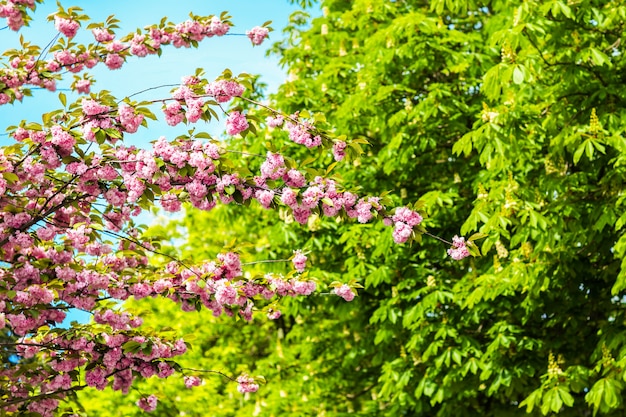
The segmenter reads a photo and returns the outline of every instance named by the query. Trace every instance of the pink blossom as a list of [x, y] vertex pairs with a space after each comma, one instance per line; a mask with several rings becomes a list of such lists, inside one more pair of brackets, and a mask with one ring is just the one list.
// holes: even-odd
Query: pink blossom
[[373, 216], [371, 210], [373, 205], [368, 201], [362, 199], [356, 204], [355, 208], [357, 220], [361, 223], [366, 223], [370, 221]]
[[266, 120], [268, 127], [274, 128], [282, 126], [282, 125], [284, 121], [284, 117], [279, 114], [274, 117], [267, 117]]
[[303, 174], [299, 171], [295, 169], [292, 169], [287, 172], [283, 178], [287, 186], [299, 188], [303, 187], [306, 183], [306, 179]]
[[[53, 72], [57, 72], [61, 67], [61, 66], [57, 60], [56, 60], [51, 60], [47, 62], [45, 67], [48, 71]], [[56, 55], [55, 58], [56, 59]]]
[[395, 213], [392, 217], [393, 222], [403, 222], [407, 224], [412, 227], [420, 224], [423, 219], [421, 215], [417, 212], [411, 210], [405, 207], [400, 207], [396, 209]]
[[103, 368], [98, 366], [90, 370], [85, 373], [85, 383], [89, 386], [94, 387], [99, 390], [104, 390], [108, 382], [106, 378], [106, 370]]
[[92, 29], [92, 34], [93, 34], [96, 41], [102, 43], [110, 42], [114, 39], [115, 35], [105, 28], [94, 28], [96, 29]]
[[321, 187], [315, 185], [306, 189], [302, 194], [302, 207], [307, 209], [311, 209], [316, 207], [321, 199], [324, 197], [324, 193]]
[[345, 155], [345, 151], [347, 144], [346, 142], [342, 141], [335, 141], [333, 144], [333, 154], [334, 158], [336, 161], [340, 161], [344, 159]]
[[55, 92], [56, 90], [56, 80], [52, 79], [47, 79], [43, 81], [43, 85], [48, 91]]
[[393, 238], [396, 243], [403, 243], [407, 241], [413, 232], [412, 227], [407, 224], [403, 222], [396, 222], [394, 228], [393, 234]]
[[250, 40], [251, 40], [254, 45], [260, 45], [263, 41], [263, 40], [267, 38], [269, 34], [269, 28], [257, 26], [246, 32], [246, 34]]
[[255, 194], [256, 198], [259, 202], [264, 208], [268, 209], [270, 208], [273, 201], [274, 193], [272, 190], [257, 190]]
[[292, 260], [295, 269], [299, 272], [303, 272], [306, 268], [307, 256], [303, 254], [300, 250], [296, 250], [295, 252], [294, 250], [294, 256]]
[[197, 76], [193, 75], [195, 76], [184, 76], [182, 77], [181, 82], [185, 85], [195, 85], [199, 83], [201, 81], [200, 80]]
[[149, 51], [145, 43], [144, 44], [145, 39], [145, 35], [135, 34], [131, 42], [130, 53], [136, 56], [140, 57], [144, 57], [148, 55]]
[[76, 34], [80, 26], [80, 24], [76, 21], [71, 20], [59, 17], [60, 16], [54, 16], [56, 29], [68, 38], [73, 38]]
[[286, 172], [285, 164], [283, 156], [277, 153], [268, 152], [266, 159], [261, 166], [260, 170], [263, 177], [268, 179], [275, 180], [282, 177]]
[[273, 320], [275, 320], [281, 317], [282, 314], [280, 310], [278, 310], [270, 309], [267, 314], [268, 319]]
[[165, 362], [160, 362], [158, 365], [158, 371], [157, 376], [160, 378], [166, 378], [172, 375], [175, 371], [172, 366]]
[[186, 100], [187, 110], [185, 116], [189, 123], [194, 123], [198, 121], [203, 116], [203, 111], [202, 107], [204, 103], [202, 99], [198, 98], [189, 98]]
[[62, 127], [58, 125], [53, 125], [50, 129], [52, 136], [51, 143], [52, 143], [60, 147], [64, 152], [70, 152], [73, 148], [76, 142], [73, 136], [68, 132], [64, 131]]
[[350, 302], [354, 299], [355, 295], [350, 286], [344, 284], [340, 286], [333, 289], [332, 292], [333, 293], [341, 297], [346, 301]]
[[74, 86], [75, 89], [78, 93], [89, 94], [91, 85], [91, 81], [83, 79], [77, 81]]
[[85, 98], [82, 101], [82, 109], [84, 114], [88, 116], [92, 116], [101, 114], [106, 113], [110, 111], [110, 107], [105, 105], [100, 104], [94, 100]]
[[202, 381], [199, 377], [195, 376], [185, 376], [184, 379], [185, 387], [190, 388], [200, 385]]
[[259, 389], [259, 385], [255, 383], [254, 379], [245, 374], [237, 377], [238, 388], [237, 386], [238, 391], [242, 393], [255, 392]]
[[223, 22], [216, 16], [214, 16], [211, 21], [209, 28], [210, 33], [217, 36], [223, 36], [229, 31], [230, 27], [228, 23], [224, 22]]
[[470, 256], [470, 253], [466, 246], [465, 237], [458, 237], [456, 234], [453, 238], [452, 246], [447, 252], [450, 257], [455, 260], [460, 260], [469, 256]]
[[292, 285], [293, 290], [295, 294], [307, 296], [314, 292], [316, 288], [316, 283], [313, 281], [305, 281], [293, 280]]
[[[54, 57], [57, 62], [65, 66], [72, 65], [75, 63], [77, 59], [74, 53], [68, 50], [62, 50], [54, 53]], [[54, 68], [50, 68], [51, 72], [52, 71], [56, 70]], [[52, 66], [51, 62], [49, 65]]]
[[155, 410], [157, 406], [158, 400], [156, 396], [155, 395], [151, 395], [148, 397], [143, 397], [139, 400], [136, 403], [138, 407], [147, 412], [151, 412]]
[[292, 207], [292, 208], [297, 207], [298, 203], [297, 202], [297, 195], [295, 191], [294, 192], [291, 188], [287, 188], [283, 190], [281, 197], [281, 202], [287, 206]]
[[111, 53], [106, 56], [105, 60], [105, 64], [109, 69], [113, 70], [121, 68], [124, 62], [124, 58], [118, 54], [114, 53]]
[[179, 101], [173, 101], [165, 106], [163, 110], [164, 111], [167, 124], [171, 126], [175, 126], [183, 121], [184, 115], [182, 112], [182, 107]]
[[235, 81], [231, 80], [220, 80], [209, 83], [205, 88], [206, 94], [213, 96], [219, 103], [223, 103], [228, 101], [232, 98], [241, 96], [243, 93], [245, 88], [240, 84]]
[[144, 118], [143, 114], [135, 114], [135, 109], [130, 106], [125, 104], [121, 104], [118, 109], [118, 119], [124, 128], [125, 131], [129, 133], [135, 133], [138, 129], [142, 122]]
[[110, 52], [114, 52], [115, 53], [120, 52], [127, 48], [125, 44], [118, 40], [115, 40], [107, 45], [106, 46], [106, 50]]
[[302, 224], [306, 224], [311, 214], [310, 210], [306, 208], [293, 208], [293, 214], [294, 218], [298, 223]]
[[308, 122], [294, 123], [289, 122], [284, 125], [289, 134], [289, 138], [294, 142], [305, 146], [309, 148], [313, 148], [321, 145], [321, 137], [318, 135], [314, 137], [311, 133], [312, 126]]
[[219, 282], [217, 290], [215, 294], [215, 298], [218, 303], [222, 305], [231, 305], [235, 303], [237, 296], [237, 292], [234, 287], [223, 282]]
[[233, 136], [238, 134], [246, 130], [249, 126], [247, 121], [245, 115], [244, 115], [237, 111], [232, 111], [229, 115], [226, 121], [226, 129], [228, 134]]

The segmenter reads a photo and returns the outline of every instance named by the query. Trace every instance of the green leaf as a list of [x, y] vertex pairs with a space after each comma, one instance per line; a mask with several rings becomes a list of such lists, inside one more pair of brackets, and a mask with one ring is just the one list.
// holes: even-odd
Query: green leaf
[[518, 65], [514, 67], [513, 76], [513, 80], [515, 84], [521, 84], [523, 83], [525, 78], [525, 74], [524, 67], [519, 65]]
[[597, 66], [601, 66], [605, 64], [607, 64], [609, 67], [613, 65], [612, 64], [610, 58], [605, 54], [601, 51], [595, 48], [590, 48], [589, 51], [592, 62]]
[[469, 242], [473, 242], [475, 241], [489, 236], [489, 235], [485, 233], [477, 232], [470, 236], [467, 240]]
[[[585, 141], [578, 147], [573, 156], [573, 160], [574, 164], [577, 164], [585, 151], [586, 147], [586, 141]], [[593, 149], [592, 152], [593, 154]]]
[[568, 390], [561, 386], [558, 386], [558, 392], [561, 399], [564, 404], [568, 407], [572, 407], [574, 403], [574, 399], [572, 395], [570, 394]]

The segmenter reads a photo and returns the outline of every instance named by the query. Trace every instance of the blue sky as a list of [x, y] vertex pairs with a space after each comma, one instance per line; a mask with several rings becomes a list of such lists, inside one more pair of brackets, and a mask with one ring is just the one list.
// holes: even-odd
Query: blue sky
[[[198, 49], [176, 49], [167, 45], [161, 57], [130, 58], [121, 70], [111, 71], [100, 65], [89, 71], [97, 79], [92, 89], [107, 89], [120, 98], [150, 87], [179, 83], [182, 76], [192, 74], [197, 67], [203, 67], [208, 78], [216, 77], [227, 67], [236, 74], [242, 72], [260, 74], [272, 93], [285, 79], [285, 73], [279, 68], [277, 57], [266, 57], [265, 52], [273, 41], [279, 40], [290, 14], [298, 8], [286, 0], [183, 0], [176, 2], [137, 0], [119, 1], [62, 0], [63, 7], [78, 6], [95, 22], [104, 21], [107, 16], [114, 14], [121, 22], [117, 33], [119, 37], [140, 27], [157, 22], [166, 15], [170, 21], [177, 23], [188, 19], [189, 12], [199, 15], [219, 14], [228, 10], [235, 25], [230, 32], [244, 34], [246, 30], [270, 20], [275, 31], [270, 34], [270, 40], [259, 47], [254, 47], [246, 36], [228, 36], [204, 40]], [[22, 119], [39, 122], [42, 113], [62, 107], [55, 93], [35, 89], [33, 97], [26, 97], [22, 103], [0, 106], [0, 133], [4, 133], [7, 126], [16, 125]], [[48, 43], [57, 33], [52, 22], [47, 22], [46, 17], [57, 10], [56, 2], [49, 1], [38, 6], [30, 27], [25, 27], [16, 33], [7, 29], [0, 31], [1, 48], [19, 48], [19, 36], [23, 35], [26, 40], [42, 46]], [[146, 143], [161, 136], [172, 137], [188, 129], [182, 127], [171, 128], [164, 123], [157, 123], [136, 137], [139, 142]], [[136, 96], [135, 99], [161, 98], [168, 96], [169, 88]], [[197, 127], [216, 135], [223, 130], [221, 122]], [[92, 42], [93, 38], [90, 32], [84, 30], [75, 39], [79, 41]], [[68, 77], [68, 81], [57, 84], [58, 89], [68, 88], [72, 78]], [[1, 135], [0, 144], [8, 139], [5, 135]], [[77, 97], [68, 94], [68, 101]]]

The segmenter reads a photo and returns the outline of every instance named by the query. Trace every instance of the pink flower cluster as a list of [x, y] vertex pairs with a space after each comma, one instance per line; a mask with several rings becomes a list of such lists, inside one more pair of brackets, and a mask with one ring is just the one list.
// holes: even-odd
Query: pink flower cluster
[[[42, 87], [52, 91], [56, 90], [56, 80], [61, 78], [60, 73], [65, 70], [75, 73], [95, 67], [101, 61], [111, 70], [120, 69], [129, 56], [143, 57], [159, 53], [166, 44], [179, 48], [192, 46], [207, 38], [226, 35], [230, 27], [230, 22], [221, 20], [215, 16], [208, 16], [186, 21], [176, 25], [168, 23], [161, 27], [153, 26], [146, 28], [144, 32], [131, 34], [125, 37], [131, 40], [125, 43], [115, 39], [115, 35], [110, 29], [105, 27], [92, 29], [96, 44], [58, 49], [65, 44], [59, 43], [51, 60], [36, 60], [31, 56], [17, 56], [13, 58], [11, 68], [0, 68], [0, 83], [5, 85], [0, 90], [0, 106], [23, 98], [23, 89], [30, 85]], [[25, 8], [34, 8], [35, 0], [6, 0], [0, 4], [0, 17], [6, 17], [12, 29], [17, 30], [24, 24]], [[55, 28], [68, 38], [74, 38], [81, 24], [73, 18], [54, 16]], [[88, 94], [90, 83], [82, 81], [71, 84], [73, 89]]]
[[306, 268], [307, 256], [303, 254], [300, 250], [296, 250], [295, 252], [294, 250], [294, 256], [292, 260], [295, 269], [299, 272], [303, 272]]
[[342, 298], [346, 301], [349, 302], [353, 300], [355, 296], [355, 294], [350, 286], [343, 284], [343, 285], [333, 288], [332, 293], [337, 295]]
[[190, 388], [201, 385], [202, 381], [199, 377], [195, 376], [185, 376], [184, 379], [184, 383], [187, 388]]
[[109, 31], [108, 29], [104, 28], [95, 28], [91, 30], [93, 35], [96, 41], [100, 43], [105, 43], [110, 42], [115, 38], [115, 34]]
[[[191, 123], [195, 123], [203, 117], [208, 106], [207, 102], [212, 100], [203, 100], [202, 95], [209, 96], [214, 99], [219, 103], [223, 103], [228, 101], [234, 97], [240, 97], [244, 90], [244, 87], [236, 81], [230, 80], [219, 80], [209, 83], [194, 76], [183, 77], [183, 85], [175, 90], [172, 94], [174, 100], [164, 105], [163, 109], [166, 121], [170, 126], [175, 126], [184, 121]], [[248, 128], [248, 123], [244, 115], [233, 110], [230, 114], [227, 120], [227, 131], [234, 135]]]
[[231, 80], [217, 80], [206, 85], [205, 90], [206, 94], [214, 97], [218, 103], [222, 103], [227, 102], [234, 97], [240, 97], [243, 93], [245, 89], [242, 85], [235, 81]]
[[35, 0], [4, 0], [0, 5], [0, 18], [6, 18], [9, 28], [15, 31], [19, 30], [25, 24], [24, 18], [26, 14], [25, 8], [35, 9]]
[[465, 237], [459, 237], [455, 235], [453, 238], [452, 246], [447, 252], [450, 257], [455, 260], [460, 260], [470, 256], [470, 253], [466, 246]]
[[[19, 355], [25, 358], [31, 358], [38, 354], [47, 360], [48, 367], [37, 373], [29, 373], [10, 383], [10, 388], [15, 398], [29, 398], [28, 387], [37, 387], [41, 393], [51, 394], [60, 399], [65, 397], [65, 391], [71, 389], [76, 377], [71, 375], [78, 369], [89, 363], [96, 364], [85, 372], [84, 381], [86, 385], [102, 390], [110, 384], [113, 389], [128, 393], [136, 374], [147, 378], [154, 375], [160, 378], [166, 378], [174, 373], [171, 358], [183, 354], [188, 347], [182, 340], [168, 341], [160, 338], [135, 335], [131, 332], [106, 332], [101, 335], [91, 334], [83, 329], [69, 329], [65, 331], [39, 336], [35, 338], [21, 338], [15, 345]], [[50, 413], [58, 406], [58, 402], [54, 404], [47, 404]], [[153, 409], [157, 403], [150, 398], [147, 404]], [[11, 377], [10, 372], [5, 372], [4, 377]]]
[[68, 38], [73, 38], [76, 34], [80, 26], [79, 22], [69, 19], [63, 18], [58, 16], [54, 16], [55, 24], [55, 28], [64, 35]]
[[252, 377], [244, 374], [237, 378], [238, 387], [237, 388], [239, 392], [244, 393], [250, 393], [258, 391], [259, 386]]
[[333, 155], [335, 160], [338, 161], [342, 161], [345, 157], [345, 150], [347, 146], [347, 143], [343, 141], [338, 140], [333, 143]]
[[249, 125], [246, 119], [245, 115], [237, 111], [231, 111], [226, 121], [226, 130], [229, 135], [236, 135], [248, 129]]
[[147, 412], [151, 412], [155, 410], [156, 410], [157, 405], [158, 401], [157, 397], [155, 395], [151, 395], [147, 397], [143, 397], [139, 400], [137, 402], [138, 407]]
[[279, 115], [267, 117], [266, 122], [268, 126], [269, 127], [274, 128], [282, 126], [284, 122], [284, 116], [277, 114]]
[[91, 81], [86, 79], [82, 79], [75, 82], [73, 88], [77, 93], [88, 94], [90, 93], [91, 83]]
[[[313, 135], [313, 126], [309, 122], [301, 121], [297, 123], [291, 122], [286, 122], [284, 125], [289, 135], [290, 140], [298, 144], [304, 145], [308, 148], [314, 148], [320, 146], [322, 143], [322, 139], [320, 135]], [[297, 114], [291, 117], [293, 118], [297, 118]]]
[[294, 297], [300, 295], [310, 295], [315, 291], [316, 285], [314, 281], [305, 281], [295, 278], [286, 281], [281, 275], [267, 274], [265, 279], [269, 285], [270, 291], [259, 288], [256, 289], [266, 298], [275, 294], [282, 297], [289, 296]]
[[413, 228], [421, 223], [423, 219], [420, 214], [405, 207], [398, 207], [391, 219], [386, 219], [386, 224], [390, 225], [393, 224], [394, 226], [393, 238], [396, 243], [404, 243], [410, 238], [413, 233]]
[[[170, 359], [185, 352], [186, 344], [181, 340], [167, 341], [157, 337], [146, 337], [137, 332], [142, 320], [125, 312], [106, 309], [96, 310], [94, 316], [95, 322], [108, 328], [102, 337], [90, 334], [83, 329], [71, 329], [63, 333], [48, 333], [32, 338], [24, 338], [16, 345], [20, 355], [28, 359], [38, 354], [48, 355], [50, 371], [16, 379], [11, 382], [16, 398], [28, 398], [30, 386], [39, 386], [41, 391], [46, 393], [67, 390], [74, 382], [69, 373], [90, 363], [99, 364], [86, 370], [84, 382], [89, 386], [102, 389], [111, 384], [113, 389], [127, 392], [136, 374], [146, 378], [155, 375], [163, 379], [175, 373]], [[316, 288], [313, 282], [294, 279], [287, 281], [279, 276], [268, 276], [260, 280], [235, 279], [241, 276], [241, 264], [236, 253], [218, 255], [218, 260], [190, 269], [181, 268], [175, 262], [169, 263], [158, 280], [152, 277], [156, 271], [147, 265], [135, 265], [134, 270], [146, 270], [145, 279], [135, 283], [124, 283], [120, 275], [129, 268], [127, 262], [117, 262], [115, 256], [104, 260], [111, 272], [108, 278], [88, 269], [83, 272], [90, 272], [101, 291], [105, 290], [113, 297], [124, 299], [131, 295], [137, 298], [149, 296], [166, 296], [180, 302], [184, 310], [192, 310], [197, 303], [203, 304], [218, 314], [225, 312], [231, 315], [238, 307], [243, 318], [250, 319], [254, 302], [251, 298], [259, 295], [266, 299], [276, 296], [310, 295]], [[64, 317], [55, 318], [45, 313], [57, 310], [43, 310], [42, 320], [27, 319], [27, 311], [19, 315], [7, 314], [6, 325], [16, 333], [27, 334], [52, 320], [60, 322]], [[55, 302], [53, 293], [42, 287], [30, 285], [9, 301], [14, 305], [35, 306]], [[78, 277], [72, 262], [67, 266], [57, 266], [57, 279], [70, 285], [87, 281]], [[243, 375], [238, 381], [241, 392], [254, 392], [258, 388], [253, 379]], [[32, 267], [22, 272], [16, 271], [16, 277], [23, 277], [24, 284], [16, 283], [16, 288], [32, 281], [30, 277], [37, 276], [38, 271]], [[140, 400], [139, 406], [146, 411], [155, 410], [156, 398], [151, 396]], [[190, 387], [199, 385], [201, 381], [198, 377], [185, 377], [185, 386]], [[276, 310], [270, 314], [270, 318], [278, 318], [281, 312]], [[0, 310], [4, 310], [8, 304], [0, 300]], [[61, 391], [57, 397], [63, 398]]]
[[246, 32], [246, 34], [251, 41], [255, 45], [261, 45], [264, 39], [268, 38], [269, 32], [269, 28], [257, 26]]

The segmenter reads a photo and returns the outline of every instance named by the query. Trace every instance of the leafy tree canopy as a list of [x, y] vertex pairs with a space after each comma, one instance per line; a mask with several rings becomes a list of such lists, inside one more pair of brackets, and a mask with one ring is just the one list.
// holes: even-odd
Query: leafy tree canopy
[[[239, 412], [261, 415], [349, 415], [497, 416], [561, 414], [565, 416], [622, 415], [625, 372], [624, 294], [626, 275], [622, 266], [626, 248], [624, 199], [625, 101], [623, 44], [626, 7], [620, 1], [408, 1], [360, 0], [321, 2], [323, 15], [311, 20], [305, 12], [295, 13], [282, 41], [273, 48], [291, 75], [272, 102], [292, 112], [304, 108], [324, 114], [329, 125], [348, 138], [367, 141], [362, 158], [348, 167], [337, 166], [333, 172], [347, 185], [375, 194], [391, 190], [398, 204], [421, 200], [427, 229], [439, 236], [485, 234], [479, 245], [484, 257], [453, 263], [435, 238], [399, 249], [376, 225], [361, 227], [313, 217], [306, 230], [281, 224], [280, 213], [266, 212], [262, 220], [233, 221], [239, 209], [233, 206], [207, 215], [189, 214], [185, 220], [189, 254], [218, 249], [222, 241], [234, 237], [254, 243], [244, 250], [249, 258], [290, 256], [286, 248], [303, 247], [311, 251], [312, 273], [323, 282], [356, 280], [365, 287], [350, 305], [328, 297], [291, 303], [276, 324], [259, 323], [228, 329], [245, 339], [236, 347], [217, 344], [200, 353], [210, 359], [237, 348], [251, 353], [256, 372], [266, 375], [269, 384], [240, 406]], [[263, 132], [232, 144], [248, 152], [260, 152], [265, 134], [280, 138], [280, 132]], [[214, 414], [233, 415], [227, 394], [210, 398]], [[171, 403], [190, 414], [197, 397], [180, 397]], [[285, 152], [305, 163], [301, 150], [285, 145]], [[327, 165], [327, 156], [321, 154], [310, 169]]]

